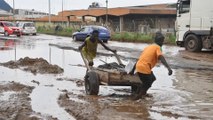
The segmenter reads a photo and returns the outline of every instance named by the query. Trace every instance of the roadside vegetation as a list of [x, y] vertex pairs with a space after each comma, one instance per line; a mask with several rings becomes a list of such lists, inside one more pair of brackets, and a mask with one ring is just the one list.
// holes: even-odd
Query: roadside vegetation
[[[132, 32], [118, 32], [116, 33], [112, 33], [111, 35], [111, 39], [112, 41], [129, 42], [147, 43], [152, 43], [154, 39], [154, 34], [147, 34]], [[37, 29], [38, 33], [40, 33], [52, 35], [56, 35], [63, 36], [72, 37], [72, 33], [78, 30], [76, 29], [75, 29], [67, 27], [63, 28], [59, 26], [58, 28], [49, 26], [38, 26]], [[175, 36], [173, 34], [169, 33], [165, 35], [165, 44], [168, 44], [175, 45]]]
[[[146, 34], [131, 32], [123, 32], [121, 33], [116, 33], [112, 34], [112, 35], [111, 39], [115, 41], [128, 42], [139, 42], [148, 43], [152, 43], [154, 39], [154, 35], [156, 34]], [[165, 35], [165, 44], [175, 44], [175, 36], [173, 34], [169, 33]]]
[[73, 29], [68, 27], [67, 28], [63, 28], [59, 26], [56, 30], [56, 27], [46, 26], [38, 26], [37, 28], [37, 32], [40, 33], [46, 34], [53, 35], [63, 36], [72, 37], [72, 33], [76, 31], [74, 30]]

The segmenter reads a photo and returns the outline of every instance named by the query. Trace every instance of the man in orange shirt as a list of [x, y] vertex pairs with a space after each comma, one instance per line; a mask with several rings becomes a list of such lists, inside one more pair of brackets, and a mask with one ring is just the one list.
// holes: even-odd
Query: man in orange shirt
[[152, 71], [152, 69], [157, 63], [159, 59], [168, 70], [169, 71], [168, 74], [171, 75], [172, 75], [172, 71], [168, 64], [167, 63], [162, 53], [161, 48], [163, 44], [164, 40], [164, 36], [159, 32], [157, 32], [155, 38], [155, 44], [150, 45], [144, 49], [139, 58], [139, 59], [135, 65], [133, 69], [130, 73], [130, 74], [134, 74], [134, 69], [136, 68], [137, 73], [139, 77], [142, 82], [142, 83], [133, 99], [135, 100], [139, 99], [144, 95], [146, 95], [148, 90], [151, 86], [154, 81], [156, 80], [155, 76]]

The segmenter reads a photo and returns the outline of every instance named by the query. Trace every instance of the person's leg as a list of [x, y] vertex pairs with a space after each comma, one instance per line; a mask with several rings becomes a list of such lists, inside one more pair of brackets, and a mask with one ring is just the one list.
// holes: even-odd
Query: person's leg
[[143, 83], [139, 86], [135, 96], [134, 95], [133, 100], [138, 100], [139, 99], [144, 95], [146, 95], [146, 91], [147, 87], [145, 86], [148, 86], [148, 82], [146, 81], [148, 81], [147, 76], [146, 74], [138, 73], [137, 73], [139, 77], [142, 82]]
[[148, 89], [152, 86], [153, 83], [156, 79], [155, 75], [154, 75], [152, 71], [151, 74], [144, 74], [140, 75], [143, 76], [143, 81], [144, 83], [143, 88], [147, 94]]
[[142, 83], [138, 91], [137, 96], [134, 97], [135, 100], [137, 100], [141, 98], [141, 97], [146, 95], [148, 90], [151, 86], [155, 79], [155, 77], [153, 73], [149, 74], [137, 73], [139, 77], [142, 82]]
[[88, 54], [90, 53], [85, 52], [81, 52], [83, 53], [83, 57], [86, 59], [87, 63], [89, 66], [93, 66], [94, 65], [93, 60], [93, 58], [89, 55]]

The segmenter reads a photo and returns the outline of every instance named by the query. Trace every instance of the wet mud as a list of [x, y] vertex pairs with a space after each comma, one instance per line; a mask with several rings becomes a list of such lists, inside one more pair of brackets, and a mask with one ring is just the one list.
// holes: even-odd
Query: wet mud
[[[0, 65], [13, 69], [19, 69], [23, 70], [22, 76], [30, 77], [32, 81], [20, 80], [18, 80], [23, 78], [16, 74], [21, 72], [15, 70], [14, 76], [10, 76], [10, 72], [5, 72], [3, 68], [0, 73], [4, 74], [8, 74], [8, 78], [14, 80], [21, 81], [21, 83], [11, 82], [0, 81], [0, 119], [6, 120], [10, 119], [13, 120], [35, 120], [39, 119], [52, 120], [56, 119], [63, 120], [72, 120], [72, 116], [78, 120], [130, 120], [153, 119], [160, 119], [164, 120], [171, 119], [213, 119], [213, 95], [213, 83], [212, 79], [213, 63], [212, 65], [213, 57], [212, 52], [195, 53], [179, 50], [179, 48], [172, 46], [165, 46], [165, 56], [174, 71], [174, 75], [170, 77], [167, 76], [166, 69], [159, 65], [154, 69], [157, 79], [154, 84], [148, 92], [152, 97], [145, 97], [139, 100], [135, 101], [132, 100], [131, 91], [130, 87], [126, 88], [115, 87], [102, 86], [98, 96], [94, 96], [86, 95], [84, 87], [84, 82], [83, 78], [86, 70], [81, 60], [80, 55], [76, 52], [78, 47], [82, 43], [74, 42], [70, 42], [70, 38], [60, 38], [61, 44], [58, 44], [53, 36], [42, 35], [41, 37], [37, 36], [32, 36], [33, 42], [27, 37], [26, 45], [25, 47], [22, 39], [17, 47], [17, 55], [20, 59], [16, 61], [8, 61], [14, 59], [14, 57], [8, 56], [13, 53], [13, 49], [9, 51], [1, 51], [1, 61], [7, 61], [4, 63], [0, 63]], [[148, 45], [140, 44], [123, 43], [115, 42], [109, 42], [108, 46], [113, 49], [117, 49], [118, 53], [124, 62], [131, 60], [136, 60], [139, 56], [143, 48]], [[102, 63], [98, 59], [105, 59], [105, 61], [109, 62], [108, 57], [112, 56], [111, 52], [106, 51], [99, 47], [98, 50], [97, 58], [93, 63]], [[47, 51], [50, 50], [49, 46], [55, 46], [51, 49], [54, 54], [52, 57]], [[52, 58], [49, 63], [56, 63], [57, 65], [49, 64], [45, 59]], [[38, 53], [41, 51], [36, 51], [37, 49], [42, 50], [43, 54], [39, 55], [31, 53]], [[115, 66], [109, 66], [108, 64], [103, 67], [112, 68]], [[31, 83], [33, 83], [34, 87], [27, 86]], [[40, 43], [46, 43], [41, 48]], [[56, 76], [47, 74], [60, 74]], [[31, 59], [36, 56], [41, 58]], [[32, 76], [27, 76], [30, 71]], [[54, 45], [50, 42], [54, 40]], [[62, 55], [62, 60], [60, 60], [60, 55]], [[32, 46], [30, 48], [26, 47], [30, 45]], [[61, 41], [69, 41], [65, 43]], [[47, 109], [51, 106], [51, 110]], [[47, 37], [49, 39], [43, 39]], [[30, 99], [30, 94], [32, 95]], [[57, 118], [50, 117], [52, 116]]]
[[24, 71], [28, 71], [34, 74], [40, 73], [41, 74], [60, 74], [64, 72], [64, 70], [60, 67], [57, 65], [53, 65], [48, 63], [45, 59], [41, 58], [37, 58], [33, 59], [34, 58], [24, 57], [26, 58], [21, 58], [17, 61], [10, 61], [5, 63], [1, 63], [0, 65], [5, 66], [3, 67], [8, 67], [12, 69], [19, 69], [17, 68], [24, 70]]
[[213, 51], [203, 51], [199, 53], [186, 51], [187, 50], [183, 50], [179, 51], [180, 55], [184, 58], [192, 60], [200, 61], [213, 62]]
[[30, 94], [34, 88], [35, 87], [26, 86], [15, 82], [12, 82], [8, 83], [1, 83], [0, 86], [0, 120], [38, 120], [45, 119], [52, 120], [56, 120], [56, 118], [52, 118], [51, 116], [42, 116], [41, 114], [33, 112], [30, 101], [31, 101], [30, 97]]
[[200, 118], [192, 115], [190, 116], [183, 115], [169, 111], [164, 111], [154, 110], [152, 109], [153, 105], [153, 98], [151, 97], [146, 97], [141, 99], [137, 101], [133, 101], [131, 96], [128, 92], [125, 94], [113, 94], [105, 96], [99, 96], [77, 95], [77, 94], [70, 92], [64, 91], [64, 94], [60, 95], [59, 99], [58, 100], [59, 105], [65, 109], [69, 114], [73, 116], [78, 120], [107, 120], [111, 119], [116, 120], [133, 120], [150, 119], [154, 119], [151, 114], [159, 114], [167, 119], [173, 119], [171, 118], [180, 119], [198, 119]]

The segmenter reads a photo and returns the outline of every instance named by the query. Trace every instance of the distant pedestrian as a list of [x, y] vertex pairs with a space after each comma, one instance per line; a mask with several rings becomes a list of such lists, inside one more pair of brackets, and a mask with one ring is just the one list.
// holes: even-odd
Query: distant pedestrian
[[156, 79], [156, 78], [152, 71], [152, 69], [157, 63], [159, 59], [168, 70], [168, 75], [172, 75], [172, 71], [173, 72], [170, 67], [167, 63], [162, 53], [162, 49], [161, 48], [164, 42], [165, 37], [159, 32], [157, 32], [155, 38], [155, 43], [146, 47], [142, 52], [132, 71], [131, 70], [130, 74], [134, 74], [135, 67], [136, 69], [137, 74], [142, 82], [141, 86], [139, 86], [139, 89], [137, 90], [136, 97], [135, 95], [133, 99], [136, 100], [140, 99], [142, 96], [146, 95], [148, 90]]

